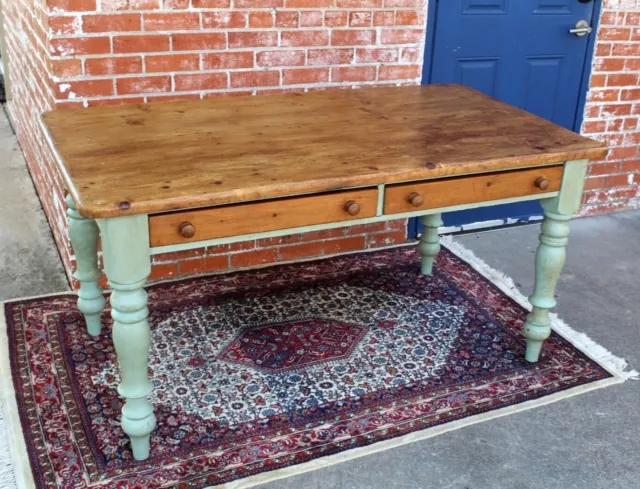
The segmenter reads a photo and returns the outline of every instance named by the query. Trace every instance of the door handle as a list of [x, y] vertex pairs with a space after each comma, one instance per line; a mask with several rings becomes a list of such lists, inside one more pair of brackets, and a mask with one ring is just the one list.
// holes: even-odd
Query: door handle
[[576, 23], [575, 28], [570, 29], [568, 33], [581, 37], [591, 33], [593, 29], [586, 20], [581, 20]]

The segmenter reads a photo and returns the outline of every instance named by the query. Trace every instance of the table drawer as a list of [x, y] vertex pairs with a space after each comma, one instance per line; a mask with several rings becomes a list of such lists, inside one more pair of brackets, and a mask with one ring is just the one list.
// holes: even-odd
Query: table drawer
[[152, 247], [264, 232], [269, 231], [373, 217], [377, 214], [378, 188], [371, 188], [349, 191], [328, 193], [315, 195], [223, 206], [211, 208], [152, 215], [149, 217], [150, 233], [150, 242]]
[[384, 214], [392, 214], [482, 202], [540, 194], [558, 191], [561, 185], [563, 170], [563, 165], [554, 166], [523, 170], [491, 173], [486, 174], [392, 185], [386, 187], [384, 206]]

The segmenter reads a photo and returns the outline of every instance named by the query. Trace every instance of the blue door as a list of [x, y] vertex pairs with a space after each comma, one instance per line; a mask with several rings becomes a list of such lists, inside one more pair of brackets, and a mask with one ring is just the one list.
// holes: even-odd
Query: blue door
[[[581, 87], [590, 38], [590, 33], [569, 33], [582, 20], [586, 26], [591, 26], [594, 12], [594, 0], [435, 0], [435, 7], [430, 8], [429, 28], [433, 29], [432, 42], [427, 42], [423, 83], [462, 83], [572, 130], [578, 126], [581, 118], [583, 91]], [[533, 201], [444, 214], [443, 218], [446, 226], [457, 226], [470, 223], [506, 221], [510, 219], [526, 220], [531, 216], [541, 214], [540, 203]]]

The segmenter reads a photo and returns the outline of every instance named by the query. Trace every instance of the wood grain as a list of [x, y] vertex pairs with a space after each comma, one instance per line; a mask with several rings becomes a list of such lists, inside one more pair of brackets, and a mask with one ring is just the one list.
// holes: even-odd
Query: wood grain
[[88, 217], [108, 217], [232, 203], [388, 183], [551, 164], [569, 160], [600, 157], [606, 153], [606, 146], [460, 85], [431, 85], [425, 86], [373, 88], [253, 97], [241, 97], [52, 111], [42, 116], [64, 178], [80, 213]]
[[[372, 217], [376, 215], [378, 195], [378, 188], [371, 188], [358, 190], [284, 199], [277, 199], [254, 203], [230, 205], [205, 209], [152, 215], [149, 219], [150, 233], [150, 242], [153, 247], [261, 232]], [[195, 228], [195, 234], [188, 238], [180, 234], [180, 226], [187, 221]], [[352, 216], [345, 207], [347, 203], [356, 203], [359, 207], [358, 213]]]
[[[384, 214], [392, 214], [434, 208], [489, 201], [559, 191], [562, 182], [563, 166], [558, 165], [548, 167], [492, 173], [480, 175], [443, 179], [405, 184], [391, 185], [385, 189]], [[536, 186], [536, 180], [541, 177], [548, 181], [548, 187], [543, 191]], [[419, 194], [423, 199], [422, 203], [417, 206], [412, 203], [411, 194]]]

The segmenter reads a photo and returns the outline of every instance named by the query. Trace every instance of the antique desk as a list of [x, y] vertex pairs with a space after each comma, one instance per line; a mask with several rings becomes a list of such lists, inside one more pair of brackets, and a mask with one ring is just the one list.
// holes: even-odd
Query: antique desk
[[77, 258], [76, 278], [80, 281], [78, 307], [85, 316], [89, 334], [100, 335], [100, 315], [106, 303], [98, 284], [97, 242], [101, 235], [104, 265], [112, 292], [113, 338], [123, 378], [118, 391], [127, 400], [122, 411], [122, 428], [130, 437], [135, 459], [148, 458], [150, 434], [156, 423], [153, 408], [147, 397], [153, 389], [147, 371], [150, 336], [145, 282], [150, 272], [150, 257], [155, 253], [420, 215], [425, 228], [419, 242], [423, 273], [429, 274], [439, 246], [438, 229], [443, 211], [540, 198], [545, 213], [536, 260], [536, 282], [524, 331], [527, 361], [535, 362], [550, 331], [548, 313], [555, 304], [554, 289], [564, 261], [570, 218], [580, 204], [588, 158], [604, 156], [605, 146], [457, 84], [334, 91], [98, 108], [47, 112], [42, 120], [68, 192], [69, 235]]

